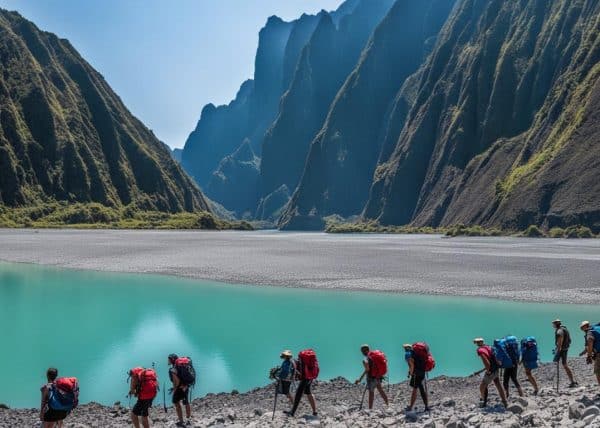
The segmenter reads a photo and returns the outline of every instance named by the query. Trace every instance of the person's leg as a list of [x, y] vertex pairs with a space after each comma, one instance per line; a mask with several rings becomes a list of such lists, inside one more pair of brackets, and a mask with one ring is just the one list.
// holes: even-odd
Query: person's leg
[[[515, 366], [512, 371], [511, 378], [513, 383], [517, 389], [520, 397], [523, 397], [523, 391], [520, 384], [518, 380], [518, 368], [519, 367]], [[507, 393], [507, 399], [508, 397], [508, 391]]]
[[136, 428], [140, 428], [140, 426], [139, 417], [132, 412], [131, 414], [131, 418], [133, 426]]
[[427, 391], [423, 384], [422, 383], [419, 387], [420, 393], [426, 409], [428, 409], [429, 408]]
[[572, 386], [576, 384], [573, 374], [568, 364], [568, 350], [566, 350], [561, 352], [561, 361], [564, 369], [568, 377], [570, 382], [570, 386]]
[[313, 414], [314, 415], [316, 416], [317, 414], [316, 401], [314, 397], [310, 392], [308, 395], [307, 393], [307, 397], [311, 407]]
[[370, 389], [369, 387], [368, 396], [368, 408], [371, 410], [373, 408], [374, 398], [374, 389]]
[[377, 387], [378, 390], [380, 394], [383, 399], [385, 404], [387, 405], [389, 404], [387, 395], [383, 387], [381, 382], [378, 382]]
[[178, 420], [181, 423], [183, 423], [183, 413], [180, 400], [174, 403]]
[[480, 394], [481, 400], [483, 403], [483, 405], [486, 405], [487, 403], [488, 394], [487, 389], [488, 391], [487, 383], [484, 381], [482, 381], [480, 385]]
[[305, 389], [306, 381], [302, 380], [299, 384], [298, 388], [297, 388], [293, 404], [292, 410], [289, 412], [291, 416], [295, 416], [294, 415], [298, 407]]
[[600, 385], [600, 354], [598, 354], [595, 356], [594, 363], [594, 372], [596, 376], [598, 384]]
[[407, 410], [411, 412], [414, 407], [415, 403], [416, 403], [417, 393], [418, 388], [414, 387], [412, 390], [409, 406]]
[[534, 395], [537, 395], [538, 391], [538, 385], [534, 376], [533, 377], [532, 369], [528, 368], [525, 368], [525, 372], [527, 377], [529, 381], [532, 385], [534, 389]]
[[503, 376], [503, 386], [505, 390], [507, 398], [509, 395], [509, 382], [511, 375], [512, 368], [508, 368], [506, 369], [504, 369]]
[[190, 394], [190, 390], [188, 387], [185, 392], [185, 398], [183, 402], [185, 406], [186, 412], [186, 418], [189, 420], [191, 417], [191, 406], [189, 400]]
[[143, 416], [142, 419], [142, 424], [143, 428], [148, 428], [150, 427], [149, 418], [148, 416]]
[[504, 406], [507, 407], [507, 401], [505, 393], [503, 388], [498, 377], [495, 377], [494, 382], [495, 385], [501, 398], [501, 400]]

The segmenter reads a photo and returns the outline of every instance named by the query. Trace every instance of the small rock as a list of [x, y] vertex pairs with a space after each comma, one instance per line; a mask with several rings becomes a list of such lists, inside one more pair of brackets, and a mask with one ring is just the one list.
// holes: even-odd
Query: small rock
[[579, 403], [571, 403], [569, 407], [569, 418], [572, 419], [577, 420], [581, 419], [583, 412], [584, 407], [583, 404]]
[[460, 420], [454, 416], [446, 423], [445, 427], [448, 428], [465, 428], [465, 424]]
[[599, 408], [596, 406], [592, 406], [587, 408], [582, 412], [581, 417], [583, 419], [587, 418], [585, 417], [592, 416], [593, 414], [594, 417], [600, 414], [600, 408]]
[[258, 416], [262, 416], [265, 413], [263, 409], [262, 409], [256, 408], [258, 409], [254, 409], [254, 415]]
[[521, 405], [517, 403], [512, 403], [514, 404], [510, 404], [506, 409], [514, 414], [519, 414], [523, 413], [524, 409]]
[[518, 397], [515, 401], [518, 403], [523, 407], [527, 407], [529, 406], [529, 402], [526, 398], [522, 397]]
[[239, 395], [239, 391], [237, 389], [233, 389], [231, 392], [231, 395]]
[[416, 412], [412, 411], [410, 412], [406, 412], [405, 417], [408, 422], [415, 422], [418, 420], [418, 416]]
[[8, 405], [1, 403], [0, 404], [0, 409], [6, 410], [10, 409]]
[[456, 404], [455, 400], [451, 399], [447, 399], [441, 404], [445, 407], [454, 407]]

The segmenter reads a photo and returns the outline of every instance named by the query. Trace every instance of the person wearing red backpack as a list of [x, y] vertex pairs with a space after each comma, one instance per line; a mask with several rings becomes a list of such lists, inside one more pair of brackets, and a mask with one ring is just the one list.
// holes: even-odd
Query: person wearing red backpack
[[483, 361], [485, 374], [480, 385], [481, 402], [479, 406], [483, 408], [487, 406], [488, 396], [488, 388], [491, 383], [495, 385], [501, 398], [504, 408], [508, 405], [503, 387], [500, 382], [499, 377], [499, 366], [493, 351], [489, 345], [486, 345], [483, 338], [477, 338], [472, 341], [477, 347], [477, 356]]
[[410, 378], [409, 384], [412, 388], [412, 392], [409, 405], [406, 409], [407, 412], [412, 412], [416, 403], [417, 395], [417, 391], [419, 391], [424, 404], [426, 412], [430, 411], [428, 396], [428, 392], [424, 384], [426, 377], [427, 354], [424, 359], [420, 354], [413, 349], [413, 345], [409, 344], [405, 344], [403, 345], [405, 352], [405, 360], [409, 367], [408, 377]]
[[374, 351], [370, 351], [369, 345], [364, 344], [360, 349], [363, 356], [365, 357], [362, 362], [364, 370], [359, 379], [355, 380], [355, 384], [359, 384], [366, 375], [367, 383], [366, 388], [369, 393], [368, 403], [369, 409], [373, 409], [374, 397], [374, 392], [377, 388], [387, 407], [388, 403], [389, 404], [387, 395], [382, 386], [382, 382], [387, 372], [387, 360], [384, 353], [378, 350]]
[[[41, 387], [41, 395], [40, 418], [43, 428], [62, 427], [62, 422], [68, 415], [70, 411], [67, 407], [59, 409], [52, 405], [52, 397], [56, 390], [55, 382], [57, 381], [58, 371], [56, 368], [49, 368], [46, 373], [47, 383]], [[67, 406], [72, 408], [76, 406], [76, 395], [78, 391], [73, 391], [73, 403]]]
[[311, 390], [312, 382], [318, 377], [319, 371], [319, 366], [316, 354], [312, 349], [306, 349], [306, 350], [299, 352], [297, 361], [296, 362], [296, 378], [300, 381], [296, 392], [292, 410], [284, 412], [286, 414], [293, 417], [294, 416], [303, 395], [306, 395], [311, 407], [313, 416], [317, 416], [316, 402]]
[[143, 428], [149, 428], [149, 410], [152, 406], [152, 403], [158, 392], [158, 381], [156, 373], [154, 369], [146, 369], [139, 367], [129, 370], [130, 384], [129, 396], [134, 396], [138, 398], [132, 410], [131, 416], [132, 422], [135, 428], [140, 428], [140, 417]]
[[183, 419], [183, 412], [181, 404], [182, 402], [185, 407], [187, 420], [189, 426], [191, 417], [191, 407], [189, 401], [190, 385], [187, 385], [181, 377], [177, 367], [186, 364], [191, 364], [191, 360], [185, 357], [179, 358], [177, 354], [170, 354], [168, 357], [168, 364], [171, 366], [169, 370], [169, 376], [173, 386], [172, 389], [173, 393], [172, 397], [172, 401], [175, 407], [178, 418], [177, 426], [185, 426]]

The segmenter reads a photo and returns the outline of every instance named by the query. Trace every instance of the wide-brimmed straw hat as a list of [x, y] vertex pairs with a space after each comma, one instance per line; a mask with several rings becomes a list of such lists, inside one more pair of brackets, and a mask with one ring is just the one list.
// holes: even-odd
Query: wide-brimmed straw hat
[[291, 350], [283, 350], [280, 356], [282, 358], [286, 357], [289, 358], [293, 356]]
[[590, 326], [590, 322], [588, 321], [583, 321], [580, 326], [580, 328], [588, 327]]
[[484, 339], [479, 337], [474, 339], [473, 338], [473, 343], [476, 344], [484, 343]]
[[412, 345], [410, 344], [403, 344], [403, 348], [406, 349], [412, 349]]
[[562, 322], [561, 320], [557, 318], [558, 319], [553, 320], [552, 323], [555, 324], [561, 324]]

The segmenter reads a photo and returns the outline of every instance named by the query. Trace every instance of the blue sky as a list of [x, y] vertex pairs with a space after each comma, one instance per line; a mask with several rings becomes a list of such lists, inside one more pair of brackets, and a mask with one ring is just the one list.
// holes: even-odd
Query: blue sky
[[203, 105], [209, 102], [217, 104], [228, 103], [234, 96], [240, 84], [253, 75], [254, 57], [258, 40], [258, 32], [270, 15], [277, 15], [287, 20], [295, 19], [304, 12], [315, 13], [322, 9], [331, 10], [336, 8], [343, 0], [0, 0], [0, 7], [18, 11], [44, 30], [53, 32], [70, 40], [79, 51], [106, 79], [132, 112], [154, 131], [157, 136], [173, 147], [181, 147], [198, 120]]

